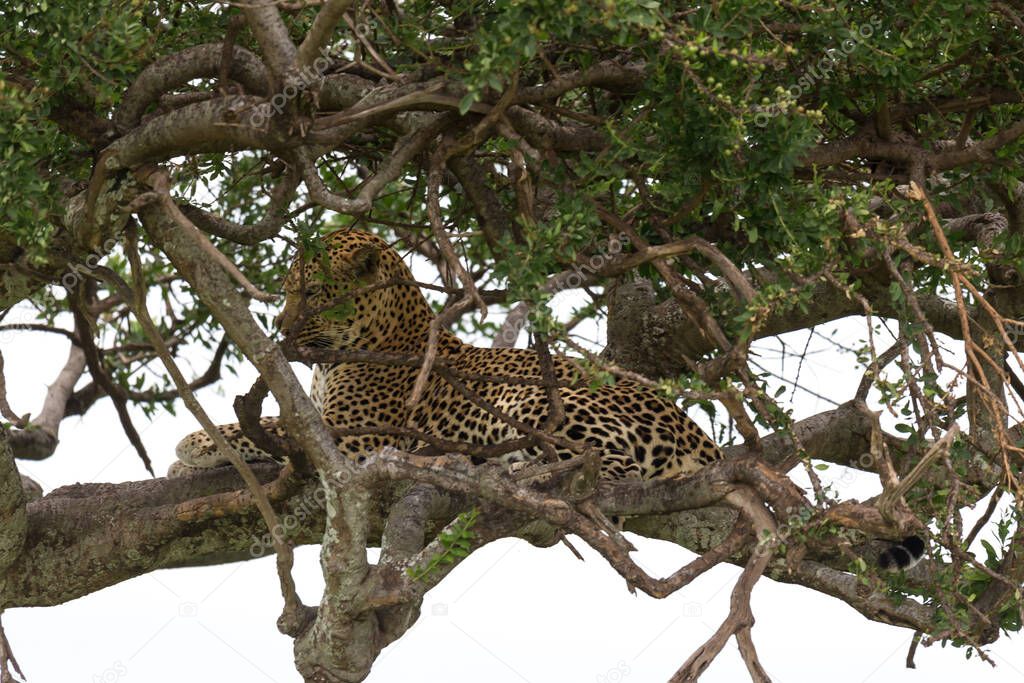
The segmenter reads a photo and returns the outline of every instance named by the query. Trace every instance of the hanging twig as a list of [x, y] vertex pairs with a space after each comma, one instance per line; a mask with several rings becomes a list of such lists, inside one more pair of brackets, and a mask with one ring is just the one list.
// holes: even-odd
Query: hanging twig
[[[151, 462], [145, 447], [128, 411], [128, 402], [125, 390], [109, 376], [104, 366], [103, 359], [92, 337], [92, 326], [79, 305], [72, 303], [71, 310], [74, 317], [79, 347], [83, 350], [87, 366], [95, 382], [110, 396], [125, 434], [141, 459], [147, 471], [155, 477]], [[69, 301], [74, 298], [69, 296]]]

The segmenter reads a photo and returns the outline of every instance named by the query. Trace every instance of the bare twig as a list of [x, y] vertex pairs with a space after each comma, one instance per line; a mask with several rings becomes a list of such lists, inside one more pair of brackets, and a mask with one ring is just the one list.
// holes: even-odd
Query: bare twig
[[116, 410], [121, 425], [126, 435], [142, 461], [146, 469], [151, 475], [155, 476], [149, 456], [128, 411], [126, 394], [124, 389], [111, 378], [105, 369], [102, 357], [92, 337], [92, 325], [79, 305], [72, 305], [71, 310], [74, 316], [79, 345], [84, 354], [86, 364], [93, 379], [111, 398]]
[[448, 266], [462, 284], [465, 291], [465, 295], [480, 311], [481, 320], [485, 319], [487, 314], [487, 305], [480, 296], [474, 280], [462, 265], [444, 228], [440, 205], [440, 184], [444, 169], [444, 162], [443, 153], [436, 153], [432, 155], [427, 187], [427, 211], [433, 235], [438, 246]]
[[[11, 670], [19, 677], [25, 679], [11, 648], [2, 624], [0, 622], [0, 683], [17, 683]], [[2, 610], [0, 610], [0, 617], [2, 617]]]
[[757, 499], [749, 490], [737, 489], [726, 496], [726, 500], [749, 518], [758, 536], [764, 542], [751, 557], [735, 586], [731, 597], [729, 614], [720, 627], [705, 644], [696, 650], [687, 661], [670, 679], [670, 683], [695, 683], [719, 653], [731, 636], [736, 635], [742, 656], [754, 683], [771, 683], [757, 657], [750, 635], [754, 620], [750, 607], [750, 594], [754, 584], [763, 574], [773, 556], [776, 534], [775, 522]]
[[373, 59], [381, 68], [388, 77], [395, 80], [398, 80], [398, 74], [387, 62], [368, 39], [365, 31], [360, 29], [347, 13], [343, 15], [344, 21], [356, 37], [359, 42], [367, 51]]
[[959, 427], [955, 422], [944, 436], [933, 444], [911, 471], [899, 481], [897, 485], [890, 488], [886, 488], [877, 500], [877, 507], [883, 511], [891, 510], [900, 500], [928, 470], [938, 458], [946, 455], [953, 442], [960, 434]]
[[426, 348], [421, 367], [406, 403], [410, 422], [412, 418], [412, 412], [421, 399], [425, 390], [432, 370], [437, 359], [438, 347], [441, 331], [462, 314], [473, 306], [474, 302], [472, 298], [468, 296], [459, 301], [444, 312], [432, 320], [429, 328]]

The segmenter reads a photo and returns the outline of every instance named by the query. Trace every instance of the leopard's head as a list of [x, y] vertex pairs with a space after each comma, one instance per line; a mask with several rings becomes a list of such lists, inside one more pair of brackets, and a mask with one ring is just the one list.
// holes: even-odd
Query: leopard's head
[[321, 249], [315, 249], [295, 260], [284, 283], [285, 306], [275, 321], [283, 333], [293, 337], [296, 345], [332, 349], [399, 350], [409, 345], [411, 332], [418, 336], [429, 325], [430, 309], [417, 288], [409, 283], [413, 276], [400, 256], [379, 237], [362, 231], [344, 230], [324, 236]]

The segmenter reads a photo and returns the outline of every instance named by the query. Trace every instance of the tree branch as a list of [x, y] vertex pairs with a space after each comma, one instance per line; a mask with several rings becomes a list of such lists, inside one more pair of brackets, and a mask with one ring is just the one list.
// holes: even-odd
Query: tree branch
[[31, 422], [27, 429], [18, 430], [10, 433], [10, 443], [16, 458], [31, 460], [41, 460], [50, 457], [56, 448], [60, 424], [65, 415], [67, 405], [73, 394], [74, 388], [86, 368], [85, 354], [80, 346], [72, 343], [68, 359], [53, 384], [48, 387], [46, 399], [39, 413]]
[[352, 4], [352, 0], [327, 0], [318, 13], [305, 37], [297, 50], [296, 59], [296, 65], [300, 70], [311, 66], [316, 58], [326, 47], [336, 26], [348, 8]]
[[[125, 92], [113, 116], [114, 121], [120, 133], [125, 133], [139, 124], [146, 109], [163, 95], [199, 78], [210, 78], [219, 74], [223, 59], [222, 44], [212, 43], [195, 46], [158, 59], [143, 70]], [[249, 94], [266, 95], [268, 88], [268, 75], [264, 66], [254, 54], [242, 47], [233, 46], [231, 54], [229, 76], [243, 85]]]
[[[7, 570], [18, 559], [24, 545], [28, 527], [24, 496], [21, 478], [16, 467], [7, 429], [0, 426], [0, 577], [3, 577]], [[0, 602], [0, 612], [4, 603]]]
[[287, 27], [281, 18], [275, 2], [258, 0], [243, 6], [243, 10], [252, 31], [260, 45], [265, 60], [278, 83], [282, 85], [287, 73], [296, 63], [296, 49], [289, 35]]

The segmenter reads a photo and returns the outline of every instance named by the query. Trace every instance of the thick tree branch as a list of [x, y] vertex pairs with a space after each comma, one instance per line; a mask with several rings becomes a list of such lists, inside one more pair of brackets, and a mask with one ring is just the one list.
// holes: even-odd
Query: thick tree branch
[[[12, 566], [0, 597], [0, 607], [57, 605], [156, 569], [242, 561], [267, 554], [271, 546], [266, 528], [251, 498], [238, 491], [243, 484], [232, 468], [216, 468], [187, 477], [112, 484], [89, 484], [64, 487], [27, 506], [28, 533], [23, 551]], [[630, 514], [629, 526], [646, 536], [673, 541], [701, 554], [721, 545], [737, 517], [725, 508], [701, 508], [706, 501], [698, 487], [678, 494], [674, 505], [668, 498], [672, 487], [665, 487], [665, 498], [653, 500], [647, 512], [637, 515], [647, 494], [643, 487], [625, 485], [627, 491], [605, 490], [597, 502], [607, 514]], [[883, 622], [928, 630], [933, 612], [912, 602], [893, 605], [881, 595], [865, 595], [856, 576], [805, 561], [798, 573], [770, 570], [773, 579], [806, 585], [839, 598]], [[275, 503], [291, 543], [318, 543], [322, 536], [325, 494], [316, 482], [311, 480]], [[426, 534], [436, 534], [466, 503], [459, 498], [431, 509], [426, 525]], [[372, 545], [378, 542], [387, 520], [381, 512], [394, 494], [382, 493], [385, 504], [366, 508], [367, 540]], [[275, 464], [253, 466], [261, 482], [272, 483], [279, 470]], [[682, 512], [653, 512], [674, 508], [693, 508]]]
[[289, 150], [288, 142], [265, 133], [259, 126], [266, 121], [266, 110], [270, 108], [261, 97], [245, 95], [230, 95], [224, 97], [188, 105], [151, 119], [131, 130], [105, 150], [105, 168], [109, 171], [132, 169], [148, 163], [162, 162], [173, 157], [203, 153], [266, 149], [286, 157]]
[[326, 47], [336, 26], [351, 4], [352, 0], [327, 0], [315, 18], [313, 23], [298, 49], [296, 55], [297, 67], [300, 69], [311, 66], [316, 58]]
[[68, 359], [54, 382], [48, 387], [46, 399], [38, 415], [31, 420], [29, 428], [14, 431], [10, 435], [10, 442], [16, 458], [31, 460], [41, 460], [51, 456], [56, 448], [60, 423], [64, 419], [68, 402], [73, 394], [75, 386], [85, 370], [86, 364], [85, 354], [80, 346], [73, 344], [70, 348]]
[[7, 429], [0, 426], [0, 586], [4, 583], [2, 579], [10, 566], [15, 563], [21, 552], [26, 538], [28, 525], [22, 481], [16, 467]]
[[[119, 131], [124, 133], [138, 125], [147, 107], [156, 102], [163, 94], [171, 92], [195, 79], [217, 76], [224, 59], [222, 45], [215, 43], [194, 46], [177, 53], [160, 58], [145, 68], [126, 91], [114, 115], [114, 121]], [[265, 95], [268, 88], [268, 75], [265, 68], [258, 58], [245, 48], [234, 46], [231, 55], [229, 75], [231, 79], [241, 83], [249, 94]]]
[[[715, 350], [716, 346], [696, 328], [674, 299], [659, 301], [648, 281], [639, 280], [620, 284], [609, 295], [608, 342], [604, 354], [618, 364], [652, 378], [675, 377], [690, 370], [685, 358], [698, 358]], [[862, 315], [864, 311], [860, 302], [824, 281], [813, 285], [805, 307], [779, 308], [773, 311], [753, 333], [753, 340], [811, 327], [852, 315]], [[955, 303], [933, 295], [918, 296], [919, 303], [936, 330], [955, 338], [960, 336], [960, 321]], [[887, 288], [871, 285], [861, 291], [876, 308], [877, 315], [899, 318], [901, 312], [895, 309], [889, 297]]]
[[265, 60], [278, 83], [282, 83], [285, 79], [286, 74], [296, 63], [296, 49], [289, 35], [287, 27], [281, 18], [275, 2], [259, 0], [242, 7], [251, 29], [260, 45]]

